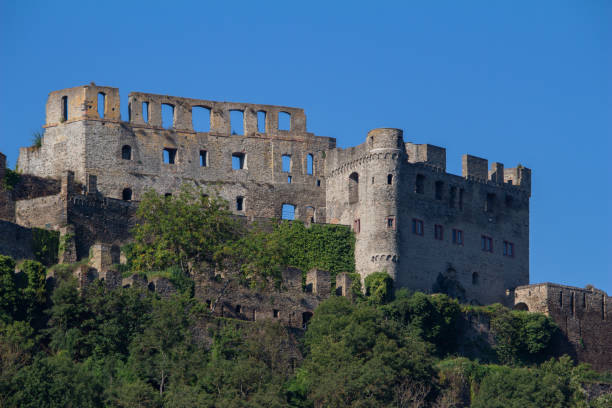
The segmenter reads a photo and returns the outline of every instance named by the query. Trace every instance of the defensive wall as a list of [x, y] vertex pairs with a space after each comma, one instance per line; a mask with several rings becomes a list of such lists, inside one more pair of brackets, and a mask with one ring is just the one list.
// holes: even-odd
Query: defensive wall
[[[464, 154], [461, 176], [446, 173], [446, 149], [436, 146], [406, 142], [400, 129], [373, 129], [362, 144], [346, 149], [336, 148], [336, 140], [307, 132], [305, 112], [298, 108], [174, 97], [133, 92], [128, 96], [128, 121], [121, 119], [119, 89], [91, 84], [50, 93], [46, 108], [46, 121], [42, 146], [21, 149], [17, 165], [20, 173], [59, 181], [69, 170], [74, 176], [74, 185], [82, 185], [82, 191], [65, 200], [57, 194], [26, 200], [14, 200], [16, 222], [23, 225], [59, 227], [72, 224], [82, 244], [76, 244], [79, 258], [96, 239], [109, 236], [108, 244], [125, 241], [129, 214], [147, 188], [173, 195], [184, 181], [218, 193], [227, 200], [235, 214], [249, 219], [283, 217], [283, 207], [294, 208], [294, 218], [308, 222], [339, 223], [353, 227], [356, 235], [355, 265], [362, 278], [375, 271], [386, 270], [399, 285], [428, 292], [444, 292], [470, 303], [501, 302], [512, 305], [505, 292], [529, 282], [529, 201], [531, 189], [531, 171], [524, 167], [507, 168], [494, 162], [489, 170], [488, 160]], [[198, 112], [203, 113], [204, 124], [194, 122]], [[289, 117], [287, 127], [281, 126], [281, 116]]]
[[568, 341], [558, 345], [561, 352], [569, 354], [579, 361], [590, 363], [595, 369], [612, 371], [612, 314], [610, 310], [612, 306], [612, 299], [603, 291], [593, 288], [580, 288], [550, 283], [542, 283], [517, 287], [514, 292], [514, 301], [516, 309], [547, 314], [556, 322]]

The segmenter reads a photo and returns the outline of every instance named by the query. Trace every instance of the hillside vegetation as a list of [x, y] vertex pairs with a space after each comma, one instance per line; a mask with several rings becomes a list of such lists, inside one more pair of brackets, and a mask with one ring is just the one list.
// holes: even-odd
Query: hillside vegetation
[[[177, 295], [165, 299], [138, 287], [109, 290], [99, 281], [80, 292], [69, 268], [55, 267], [55, 287], [45, 284], [46, 268], [36, 261], [22, 261], [17, 267], [12, 259], [0, 255], [0, 407], [466, 407], [608, 407], [612, 401], [607, 395], [587, 402], [584, 383], [606, 380], [584, 365], [575, 365], [569, 357], [551, 358], [551, 341], [557, 329], [549, 318], [496, 306], [469, 308], [442, 294], [432, 295], [393, 289], [392, 280], [382, 271], [365, 280], [364, 295], [355, 288], [353, 299], [333, 296], [319, 306], [305, 331], [288, 329], [270, 321], [251, 322], [213, 317], [208, 307], [193, 298], [192, 285], [182, 284]], [[350, 257], [325, 255], [324, 251], [352, 252], [353, 237], [343, 229], [307, 229], [297, 222], [268, 229], [246, 229], [233, 221], [223, 203], [186, 189], [181, 197], [165, 198], [151, 193], [140, 214], [142, 222], [135, 232], [135, 243], [128, 248], [130, 271], [152, 272], [173, 268], [172, 277], [184, 283], [203, 270], [222, 267], [234, 270], [226, 276], [249, 286], [274, 285], [282, 265], [326, 267], [335, 271], [352, 271]], [[459, 354], [458, 322], [467, 311], [488, 314], [496, 343], [487, 362], [471, 360]], [[179, 229], [164, 221], [163, 212], [180, 216], [185, 209], [192, 211]], [[158, 226], [147, 225], [156, 218]]]

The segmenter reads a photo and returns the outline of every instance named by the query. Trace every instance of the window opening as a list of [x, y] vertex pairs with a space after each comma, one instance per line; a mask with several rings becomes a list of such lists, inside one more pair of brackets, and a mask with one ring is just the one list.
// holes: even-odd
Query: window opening
[[463, 210], [464, 196], [464, 190], [462, 187], [459, 191], [459, 209], [462, 210]]
[[355, 219], [354, 221], [353, 228], [355, 233], [359, 233], [360, 231], [360, 219]]
[[396, 228], [395, 217], [387, 217], [386, 224], [387, 224], [387, 228], [395, 230]]
[[313, 156], [312, 154], [308, 154], [307, 157], [307, 173], [308, 175], [312, 175], [313, 173]]
[[174, 126], [174, 106], [170, 104], [162, 104], [161, 106], [162, 122], [162, 127], [168, 129], [173, 128]]
[[313, 315], [313, 313], [311, 312], [303, 312], [302, 315], [302, 327], [305, 328], [306, 328]]
[[200, 166], [203, 167], [207, 167], [208, 165], [208, 158], [207, 151], [205, 150], [201, 150], [200, 153]]
[[321, 180], [318, 179], [316, 182], [316, 186], [319, 187], [321, 186]]
[[244, 112], [241, 110], [230, 110], [230, 115], [231, 135], [244, 135]]
[[455, 206], [456, 197], [457, 193], [457, 189], [455, 186], [451, 186], [450, 188], [449, 205], [450, 208], [454, 208]]
[[508, 194], [506, 194], [505, 199], [505, 204], [507, 208], [512, 208], [513, 206], [513, 196]]
[[68, 96], [64, 96], [62, 97], [62, 101], [61, 110], [62, 108], [61, 115], [61, 121], [63, 122], [68, 120]]
[[453, 229], [452, 234], [452, 239], [453, 243], [459, 245], [463, 245], [463, 231], [458, 229]]
[[493, 252], [493, 245], [492, 238], [484, 235], [482, 235], [481, 238], [481, 246], [483, 251], [488, 252]]
[[436, 224], [434, 227], [434, 238], [437, 240], [443, 240], [443, 226], [441, 225]]
[[479, 283], [479, 274], [477, 272], [473, 272], [472, 275], [472, 284], [474, 285], [478, 285]]
[[289, 184], [293, 183], [292, 182], [292, 177], [290, 174], [287, 178], [288, 185]]
[[280, 111], [278, 117], [278, 129], [281, 130], [285, 130], [289, 131], [291, 126], [291, 116], [289, 113]]
[[132, 151], [131, 146], [127, 145], [124, 145], [122, 148], [122, 159], [125, 160], [131, 160], [132, 158]]
[[393, 176], [392, 174], [388, 174], [387, 179], [387, 184], [390, 185], [393, 183]]
[[257, 114], [257, 120], [258, 132], [261, 133], [266, 133], [266, 115], [267, 115], [265, 111], [258, 111]]
[[315, 217], [314, 219], [315, 212], [315, 208], [311, 206], [307, 206], [306, 209], [306, 216], [310, 221], [311, 222], [315, 222]]
[[277, 309], [273, 309], [273, 317], [275, 318], [279, 318], [279, 310]]
[[510, 257], [514, 257], [514, 245], [512, 242], [504, 241], [503, 244], [503, 255], [506, 256]]
[[348, 188], [349, 196], [349, 204], [353, 204], [358, 202], [359, 200], [359, 193], [358, 189], [359, 177], [358, 173], [354, 172], [349, 177], [349, 184]]
[[165, 164], [175, 164], [177, 150], [172, 148], [164, 148], [163, 153], [163, 160]]
[[435, 184], [435, 199], [438, 200], [442, 200], [443, 198], [443, 191], [444, 183], [441, 181], [436, 181]]
[[559, 306], [562, 307], [563, 305], [563, 293], [561, 290], [559, 293]]
[[243, 211], [244, 205], [244, 197], [240, 196], [239, 195], [236, 199], [236, 210], [239, 211]]
[[416, 193], [420, 194], [424, 194], [424, 190], [425, 176], [420, 174], [417, 174], [416, 179], [416, 187], [415, 189]]
[[97, 101], [97, 108], [100, 119], [105, 117], [105, 102], [106, 96], [103, 92], [99, 92], [98, 94]]
[[235, 310], [236, 314], [241, 314], [242, 312], [242, 310], [241, 305], [236, 305]]
[[373, 177], [375, 176], [371, 177], [371, 184], [374, 184], [375, 182], [375, 177]]
[[132, 106], [131, 102], [128, 102], [128, 121], [131, 122], [132, 120]]
[[285, 220], [294, 220], [295, 218], [295, 205], [289, 204], [283, 204], [282, 207], [281, 218]]
[[125, 188], [122, 192], [122, 199], [125, 201], [131, 201], [132, 199], [132, 190], [128, 188]]
[[232, 169], [234, 170], [245, 169], [246, 167], [246, 155], [243, 153], [233, 153], [232, 156]]
[[285, 172], [290, 172], [291, 170], [291, 156], [289, 155], [282, 155], [282, 171]]
[[199, 132], [210, 132], [210, 117], [211, 113], [210, 109], [202, 106], [193, 106], [192, 109], [192, 126], [194, 131]]
[[495, 200], [495, 194], [491, 193], [487, 193], [486, 198], [485, 207], [485, 211], [487, 212], [491, 212], [494, 210]]
[[149, 121], [149, 102], [142, 102], [142, 113], [143, 121], [146, 123], [150, 122]]
[[414, 219], [413, 220], [412, 224], [413, 228], [413, 233], [417, 235], [422, 236], [424, 235], [424, 224], [422, 220]]

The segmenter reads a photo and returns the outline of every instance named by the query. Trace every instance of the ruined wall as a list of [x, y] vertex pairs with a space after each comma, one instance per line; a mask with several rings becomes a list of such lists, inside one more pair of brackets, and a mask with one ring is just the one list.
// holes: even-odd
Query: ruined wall
[[[463, 177], [446, 173], [445, 149], [434, 146], [404, 143], [401, 131], [394, 129], [378, 129], [370, 132], [364, 144], [348, 149], [333, 149], [327, 155], [327, 207], [328, 221], [352, 225], [356, 233], [356, 267], [362, 278], [373, 272], [385, 270], [393, 277], [398, 285], [427, 292], [446, 292], [465, 302], [486, 304], [496, 302], [508, 303], [506, 290], [529, 282], [529, 215], [530, 171], [522, 168], [504, 170], [502, 164], [494, 163], [489, 173], [487, 160], [465, 155]], [[483, 236], [491, 239], [491, 250], [483, 251]]]
[[2, 220], [0, 220], [0, 254], [9, 256], [17, 260], [22, 259], [34, 259], [33, 244], [33, 235], [32, 230], [10, 222]]
[[514, 297], [515, 308], [549, 315], [557, 324], [569, 342], [558, 346], [564, 349], [559, 351], [574, 356], [578, 361], [590, 363], [595, 369], [612, 371], [612, 315], [610, 311], [612, 300], [605, 292], [595, 289], [585, 289], [549, 283], [533, 284], [515, 288]]

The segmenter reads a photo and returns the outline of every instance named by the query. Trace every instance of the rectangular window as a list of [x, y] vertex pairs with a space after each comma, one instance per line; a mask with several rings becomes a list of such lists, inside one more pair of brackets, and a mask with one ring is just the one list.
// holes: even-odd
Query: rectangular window
[[289, 155], [282, 155], [282, 171], [285, 172], [290, 172], [291, 170], [291, 156]]
[[236, 210], [239, 211], [243, 211], [244, 198], [240, 196], [236, 198]]
[[360, 219], [355, 219], [354, 222], [353, 228], [355, 233], [359, 233], [360, 231]]
[[68, 96], [62, 96], [61, 103], [62, 101], [61, 110], [61, 122], [68, 120], [68, 109], [69, 111], [68, 102]]
[[395, 230], [396, 229], [395, 218], [396, 217], [387, 217], [386, 221], [387, 227], [387, 228]]
[[420, 174], [417, 174], [416, 178], [416, 182], [415, 191], [417, 194], [424, 194], [424, 190], [425, 176]]
[[312, 154], [308, 154], [307, 157], [307, 173], [308, 175], [312, 175], [313, 173], [313, 156]]
[[503, 244], [503, 255], [506, 256], [510, 257], [514, 257], [515, 252], [514, 251], [514, 245], [512, 242], [504, 241]]
[[163, 153], [163, 162], [166, 164], [175, 164], [177, 150], [172, 148], [164, 148]]
[[435, 199], [438, 200], [442, 200], [443, 198], [443, 191], [444, 183], [441, 181], [436, 181], [435, 186]]
[[493, 243], [492, 238], [482, 234], [481, 239], [481, 249], [486, 252], [493, 252]]
[[287, 179], [288, 184], [291, 184], [292, 182], [292, 176], [289, 175]]
[[453, 229], [452, 234], [452, 240], [453, 244], [459, 245], [463, 245], [464, 241], [463, 235], [463, 231], [458, 229]]
[[247, 167], [245, 167], [246, 157], [244, 153], [233, 153], [232, 156], [232, 169], [235, 170], [243, 169]]
[[485, 211], [488, 212], [492, 212], [494, 211], [496, 195], [492, 193], [487, 193], [485, 205]]
[[424, 225], [422, 220], [414, 219], [412, 221], [413, 233], [417, 235], [422, 236], [424, 235]]
[[441, 225], [436, 224], [434, 227], [434, 236], [436, 240], [443, 240], [443, 226]]
[[200, 163], [201, 167], [206, 167], [208, 166], [208, 162], [207, 151], [205, 150], [201, 150], [200, 153]]

